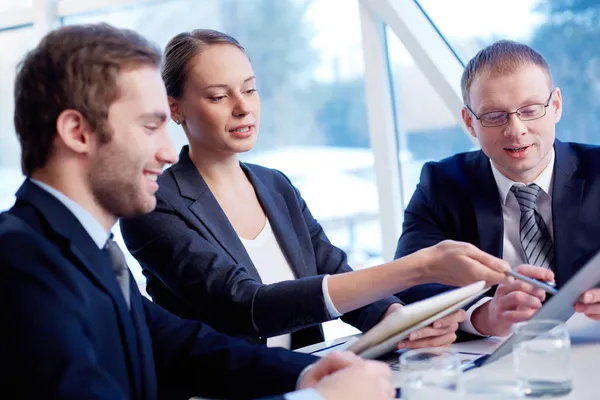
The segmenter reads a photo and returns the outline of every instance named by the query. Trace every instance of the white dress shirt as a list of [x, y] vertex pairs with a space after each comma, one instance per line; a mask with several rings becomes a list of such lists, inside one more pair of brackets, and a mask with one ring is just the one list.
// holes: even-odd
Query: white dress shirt
[[[521, 244], [520, 233], [520, 218], [521, 214], [520, 207], [514, 193], [510, 190], [513, 185], [521, 186], [525, 186], [525, 183], [515, 182], [503, 175], [490, 161], [492, 170], [498, 189], [502, 211], [504, 232], [503, 237], [503, 251], [502, 258], [505, 260], [514, 268], [522, 264], [527, 264], [527, 259]], [[552, 205], [552, 199], [553, 175], [555, 155], [554, 149], [552, 149], [549, 163], [539, 176], [531, 182], [537, 184], [541, 189], [540, 193], [536, 201], [536, 211], [542, 218], [548, 230], [551, 239], [553, 240]], [[481, 335], [474, 327], [471, 321], [471, 317], [474, 310], [493, 298], [489, 297], [484, 297], [467, 310], [467, 318], [461, 325], [462, 330], [478, 335]]]
[[[271, 226], [267, 217], [264, 227], [256, 237], [252, 240], [239, 237], [249, 256], [258, 272], [261, 279], [264, 284], [270, 284], [297, 279], [293, 271], [285, 257], [274, 234]], [[335, 308], [330, 297], [327, 283], [328, 275], [326, 275], [323, 281], [323, 293], [327, 309], [331, 318], [336, 318], [341, 315]], [[289, 349], [291, 348], [291, 334], [285, 334], [279, 336], [268, 338], [266, 343], [270, 347], [283, 347]]]
[[[100, 250], [104, 247], [110, 235], [106, 231], [99, 221], [94, 218], [87, 210], [64, 194], [56, 189], [40, 181], [33, 179], [29, 180], [34, 183], [52, 195], [66, 207], [78, 220]], [[284, 396], [286, 400], [324, 400], [322, 396], [314, 389], [305, 389], [299, 391], [287, 393]], [[309, 366], [303, 370], [298, 379], [298, 383], [305, 373], [309, 370], [311, 366]]]

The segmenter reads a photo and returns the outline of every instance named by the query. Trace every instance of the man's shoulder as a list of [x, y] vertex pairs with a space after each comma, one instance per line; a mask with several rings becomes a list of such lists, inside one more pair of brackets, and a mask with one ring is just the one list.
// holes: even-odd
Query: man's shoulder
[[0, 214], [0, 254], [2, 254], [2, 264], [5, 266], [11, 266], [19, 268], [32, 267], [32, 264], [35, 259], [48, 259], [55, 255], [59, 254], [56, 248], [48, 237], [38, 227], [10, 212], [5, 212]]
[[8, 211], [0, 213], [0, 245], [18, 242], [24, 239], [33, 240], [39, 240], [40, 236], [38, 232], [30, 225], [16, 215]]
[[458, 181], [463, 181], [475, 171], [479, 169], [481, 165], [488, 165], [484, 162], [488, 159], [481, 150], [473, 151], [459, 153], [438, 161], [431, 161], [426, 163], [423, 168], [423, 174], [427, 174], [430, 177], [434, 178], [438, 181], [447, 181], [451, 182]]
[[481, 150], [474, 150], [472, 151], [458, 153], [440, 160], [431, 162], [433, 164], [439, 165], [441, 168], [455, 165], [460, 166], [470, 165], [481, 161], [481, 157], [485, 157]]
[[600, 161], [598, 156], [600, 155], [600, 146], [598, 145], [587, 144], [574, 142], [565, 142], [564, 145], [569, 151], [572, 154], [579, 160], [588, 161], [586, 160], [595, 161]]
[[591, 176], [597, 176], [600, 169], [600, 146], [573, 142], [559, 142], [556, 144], [557, 160], [557, 166], [570, 174], [583, 178], [587, 178]]

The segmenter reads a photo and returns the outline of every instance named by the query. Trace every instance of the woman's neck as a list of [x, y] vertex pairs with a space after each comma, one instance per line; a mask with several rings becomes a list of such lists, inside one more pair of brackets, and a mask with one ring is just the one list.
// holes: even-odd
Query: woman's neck
[[205, 151], [202, 149], [192, 149], [190, 145], [189, 156], [208, 186], [212, 189], [225, 186], [234, 187], [241, 182], [248, 181], [240, 165], [237, 153], [233, 153], [227, 156], [213, 151]]

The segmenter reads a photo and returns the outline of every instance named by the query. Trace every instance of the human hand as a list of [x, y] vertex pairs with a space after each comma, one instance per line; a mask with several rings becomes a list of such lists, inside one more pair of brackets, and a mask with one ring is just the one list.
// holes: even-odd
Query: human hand
[[[505, 336], [509, 334], [514, 323], [529, 320], [541, 307], [546, 295], [544, 290], [533, 286], [525, 282], [509, 277], [506, 284], [500, 284], [497, 288], [494, 298], [474, 311], [472, 315], [472, 322], [475, 329], [484, 335]], [[552, 271], [544, 268], [528, 265], [519, 265], [515, 271], [532, 278], [544, 281], [554, 281], [554, 275]]]
[[346, 351], [342, 352], [336, 351], [332, 351], [312, 365], [302, 377], [298, 385], [298, 389], [314, 388], [323, 378], [349, 366], [360, 363], [364, 360], [352, 352]]
[[453, 286], [463, 286], [482, 280], [486, 281], [487, 286], [498, 284], [507, 281], [504, 272], [510, 269], [509, 264], [503, 260], [486, 253], [469, 243], [446, 240], [434, 246], [421, 250], [425, 256], [425, 274], [430, 282], [436, 282]]
[[461, 309], [442, 318], [436, 321], [431, 325], [411, 333], [407, 339], [402, 341], [397, 344], [397, 349], [412, 349], [432, 347], [446, 347], [452, 344], [457, 339], [456, 332], [459, 326], [459, 323], [464, 321], [466, 317], [466, 312]]
[[[467, 313], [463, 310], [459, 310], [436, 321], [431, 325], [411, 333], [407, 339], [400, 341], [397, 345], [398, 349], [413, 349], [431, 347], [446, 347], [453, 343], [456, 339], [456, 332], [458, 329], [459, 323], [464, 321]], [[394, 303], [389, 306], [382, 318], [383, 319], [395, 312], [403, 307], [400, 303]]]
[[575, 312], [582, 313], [593, 320], [600, 321], [600, 288], [595, 288], [587, 291], [582, 294], [580, 301], [575, 304]]
[[389, 400], [395, 398], [395, 390], [391, 382], [391, 370], [388, 365], [380, 361], [366, 360], [361, 360], [361, 362], [345, 368], [325, 377], [317, 384], [316, 389], [325, 400]]

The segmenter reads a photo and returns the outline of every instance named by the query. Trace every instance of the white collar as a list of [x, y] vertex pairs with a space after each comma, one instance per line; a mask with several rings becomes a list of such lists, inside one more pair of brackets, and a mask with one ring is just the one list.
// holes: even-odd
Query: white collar
[[[537, 178], [526, 184], [533, 183], [537, 184], [551, 199], [553, 179], [552, 181], [554, 168], [555, 152], [553, 148], [551, 150], [551, 157], [549, 163]], [[499, 192], [501, 203], [505, 206], [508, 194], [508, 193], [513, 185], [521, 186], [525, 186], [525, 183], [517, 182], [512, 181], [500, 172], [493, 164], [490, 158], [490, 163], [492, 170]]]

